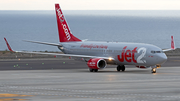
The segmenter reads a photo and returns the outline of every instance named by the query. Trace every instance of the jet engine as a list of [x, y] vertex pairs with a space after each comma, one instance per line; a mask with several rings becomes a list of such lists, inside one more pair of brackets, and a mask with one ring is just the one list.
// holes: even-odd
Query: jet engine
[[101, 69], [105, 68], [107, 64], [105, 60], [100, 58], [92, 58], [94, 59], [90, 59], [87, 63], [88, 67], [91, 69]]

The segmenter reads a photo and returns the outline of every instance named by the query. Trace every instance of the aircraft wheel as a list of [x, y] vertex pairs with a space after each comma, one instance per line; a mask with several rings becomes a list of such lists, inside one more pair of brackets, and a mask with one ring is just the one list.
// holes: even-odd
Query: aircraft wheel
[[95, 70], [93, 69], [89, 69], [90, 72], [93, 72]]
[[125, 71], [125, 67], [126, 66], [122, 65], [121, 70], [124, 71]]
[[98, 72], [98, 69], [94, 69], [94, 72]]
[[120, 65], [117, 66], [117, 71], [119, 72], [121, 69]]
[[154, 73], [156, 73], [156, 68], [152, 68], [151, 72]]
[[118, 65], [117, 67], [117, 71], [125, 71], [125, 66], [123, 65]]

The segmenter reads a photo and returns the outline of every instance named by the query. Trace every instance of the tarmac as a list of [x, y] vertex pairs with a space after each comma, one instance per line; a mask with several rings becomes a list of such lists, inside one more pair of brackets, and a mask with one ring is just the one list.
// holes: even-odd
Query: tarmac
[[110, 101], [172, 101], [180, 101], [180, 58], [176, 57], [170, 57], [167, 61], [162, 67], [157, 69], [157, 73], [152, 74], [150, 69], [140, 69], [133, 66], [126, 66], [126, 72], [116, 72], [116, 65], [109, 65], [104, 69], [97, 72], [89, 72], [88, 68], [85, 62], [77, 61], [66, 59], [60, 59], [56, 58], [52, 59], [19, 59], [0, 60], [0, 101], [14, 100], [41, 101], [103, 101], [101, 100]]

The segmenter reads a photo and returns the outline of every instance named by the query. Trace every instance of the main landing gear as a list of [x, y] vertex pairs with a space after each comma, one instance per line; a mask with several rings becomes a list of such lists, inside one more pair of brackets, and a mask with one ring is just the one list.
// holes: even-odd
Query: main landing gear
[[98, 69], [90, 69], [89, 67], [89, 71], [92, 72], [98, 72]]
[[125, 71], [125, 66], [123, 65], [118, 65], [117, 67], [117, 71]]

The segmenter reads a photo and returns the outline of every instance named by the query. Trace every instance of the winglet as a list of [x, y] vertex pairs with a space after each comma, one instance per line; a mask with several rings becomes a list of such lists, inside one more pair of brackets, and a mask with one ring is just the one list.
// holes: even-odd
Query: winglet
[[14, 52], [11, 48], [5, 37], [4, 38], [4, 39], [6, 43], [9, 50], [9, 51]]
[[171, 48], [170, 49], [166, 49], [162, 50], [165, 52], [168, 51], [175, 50], [175, 43], [172, 35], [171, 38]]
[[171, 38], [171, 49], [174, 50], [175, 50], [175, 45], [174, 40], [172, 35]]

